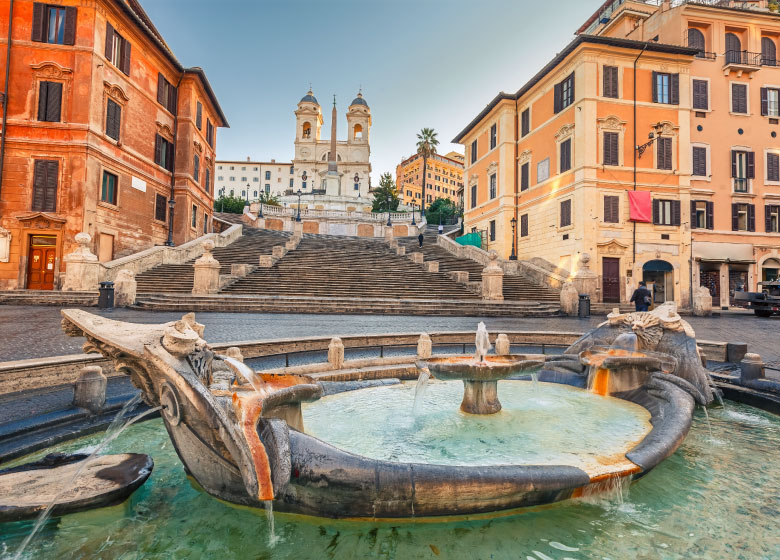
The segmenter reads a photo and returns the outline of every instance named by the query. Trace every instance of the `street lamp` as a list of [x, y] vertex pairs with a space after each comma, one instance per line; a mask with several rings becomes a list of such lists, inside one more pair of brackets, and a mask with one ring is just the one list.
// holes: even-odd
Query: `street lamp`
[[391, 227], [392, 225], [390, 211], [391, 213], [391, 203], [392, 199], [390, 195], [388, 195], [387, 198], [388, 218], [386, 226]]
[[297, 211], [296, 222], [301, 222], [301, 212], [300, 214], [301, 208], [301, 199], [302, 193], [301, 189], [298, 189], [297, 193], [298, 199], [298, 207]]
[[415, 218], [415, 202], [413, 201], [411, 202], [412, 210], [412, 220], [411, 225], [414, 226], [416, 225]]
[[508, 260], [513, 261], [517, 260], [515, 240], [516, 239], [515, 234], [517, 221], [514, 216], [510, 221], [512, 229], [512, 252]]
[[249, 192], [250, 186], [251, 185], [247, 184], [246, 189], [246, 199], [245, 206], [247, 206], [248, 207], [250, 203], [249, 200]]
[[174, 211], [174, 207], [176, 203], [174, 199], [170, 198], [168, 202], [169, 210], [169, 217], [168, 238], [165, 244], [168, 246], [174, 246], [173, 238], [173, 229]]

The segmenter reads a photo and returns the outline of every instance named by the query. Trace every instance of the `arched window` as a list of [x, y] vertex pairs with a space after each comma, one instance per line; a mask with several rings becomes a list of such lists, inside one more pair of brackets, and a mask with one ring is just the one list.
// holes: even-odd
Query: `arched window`
[[306, 121], [303, 125], [302, 136], [303, 138], [307, 139], [311, 138], [311, 123], [307, 122]]
[[726, 64], [733, 63], [740, 64], [742, 59], [741, 53], [742, 49], [741, 46], [741, 42], [738, 36], [732, 33], [726, 33], [725, 37], [726, 53]]
[[363, 137], [363, 129], [361, 124], [356, 124], [354, 127], [354, 133], [353, 138], [356, 139], [362, 139]]
[[763, 37], [761, 42], [762, 48], [762, 53], [761, 61], [763, 65], [770, 66], [777, 66], [777, 49], [774, 40], [768, 37]]
[[690, 28], [688, 31], [688, 46], [696, 49], [699, 51], [696, 56], [701, 57], [706, 49], [705, 38], [702, 32], [698, 29], [694, 28]]

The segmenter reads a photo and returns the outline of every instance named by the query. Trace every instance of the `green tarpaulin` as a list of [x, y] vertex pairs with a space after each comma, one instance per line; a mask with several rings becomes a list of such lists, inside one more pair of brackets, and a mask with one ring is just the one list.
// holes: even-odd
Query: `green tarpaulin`
[[461, 245], [469, 245], [481, 248], [482, 243], [482, 239], [480, 233], [472, 233], [459, 237], [454, 240]]

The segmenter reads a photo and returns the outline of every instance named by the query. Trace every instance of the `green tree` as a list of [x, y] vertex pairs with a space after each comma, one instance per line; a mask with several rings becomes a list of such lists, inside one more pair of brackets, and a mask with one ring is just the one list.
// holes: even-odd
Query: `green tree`
[[214, 200], [214, 210], [217, 212], [224, 212], [228, 213], [243, 214], [245, 203], [246, 202], [244, 198], [233, 196], [224, 196], [224, 195]]
[[426, 199], [427, 159], [437, 153], [437, 147], [439, 143], [436, 132], [431, 128], [424, 128], [417, 135], [417, 153], [423, 156], [422, 188], [422, 198], [423, 216]]
[[281, 204], [278, 196], [271, 193], [266, 193], [261, 190], [259, 200], [257, 201], [263, 204], [269, 206], [277, 206], [275, 207], [281, 206]]
[[390, 173], [383, 173], [380, 178], [379, 186], [373, 192], [374, 197], [372, 207], [372, 212], [388, 212], [388, 197], [390, 197], [389, 211], [393, 212], [397, 211], [400, 201], [395, 183]]
[[428, 224], [435, 225], [439, 224], [441, 218], [441, 223], [446, 224], [448, 221], [458, 217], [461, 215], [461, 210], [458, 204], [448, 199], [442, 198], [437, 198], [428, 208], [425, 215], [427, 219]]

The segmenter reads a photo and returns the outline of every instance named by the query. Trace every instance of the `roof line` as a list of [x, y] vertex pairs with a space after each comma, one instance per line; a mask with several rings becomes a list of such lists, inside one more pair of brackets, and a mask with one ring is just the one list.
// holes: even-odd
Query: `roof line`
[[585, 43], [607, 45], [619, 48], [638, 49], [644, 48], [650, 52], [655, 52], [684, 55], [693, 57], [698, 51], [697, 49], [672, 45], [601, 36], [587, 35], [579, 35], [572, 41], [533, 77], [514, 94], [502, 92], [495, 96], [491, 102], [453, 139], [452, 143], [459, 144], [461, 140], [503, 100], [518, 100], [560, 64], [579, 46]]

